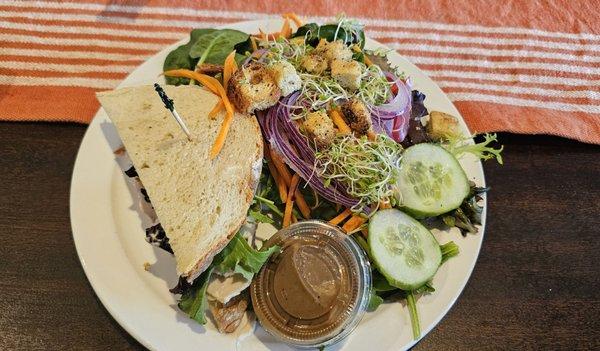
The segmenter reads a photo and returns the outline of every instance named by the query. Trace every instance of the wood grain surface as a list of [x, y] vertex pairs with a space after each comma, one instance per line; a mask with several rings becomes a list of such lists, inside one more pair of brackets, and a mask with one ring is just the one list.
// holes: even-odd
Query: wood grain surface
[[[500, 139], [505, 144], [504, 167], [490, 161], [484, 165], [487, 182], [493, 188], [489, 196], [488, 226], [480, 257], [469, 283], [453, 308], [437, 327], [416, 346], [414, 350], [501, 350], [544, 349], [585, 350], [600, 349], [600, 147], [547, 136], [520, 136], [501, 134]], [[141, 346], [114, 321], [96, 297], [81, 268], [72, 240], [69, 216], [69, 186], [74, 160], [86, 126], [70, 124], [17, 123], [0, 123], [0, 228], [3, 239], [0, 248], [0, 350], [143, 350]]]

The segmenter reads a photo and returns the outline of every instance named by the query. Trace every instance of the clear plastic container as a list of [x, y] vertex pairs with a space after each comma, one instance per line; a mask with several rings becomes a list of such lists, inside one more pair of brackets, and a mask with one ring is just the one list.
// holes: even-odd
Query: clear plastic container
[[250, 291], [254, 310], [262, 326], [271, 334], [282, 341], [297, 347], [310, 348], [331, 345], [341, 340], [355, 328], [363, 316], [369, 302], [371, 285], [371, 272], [369, 262], [364, 252], [354, 240], [338, 228], [322, 221], [311, 220], [298, 222], [278, 232], [264, 244], [267, 248], [274, 245], [281, 246], [281, 252], [272, 256], [252, 282]]

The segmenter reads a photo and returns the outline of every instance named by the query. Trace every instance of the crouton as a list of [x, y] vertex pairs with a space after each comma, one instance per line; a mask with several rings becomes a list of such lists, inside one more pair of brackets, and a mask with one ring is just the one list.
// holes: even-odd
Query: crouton
[[289, 62], [285, 61], [279, 61], [269, 67], [269, 70], [281, 92], [282, 96], [286, 96], [301, 88], [302, 82], [295, 69]]
[[347, 61], [337, 60], [333, 60], [331, 64], [331, 75], [341, 86], [350, 90], [356, 90], [360, 87], [361, 79], [361, 67], [359, 63], [353, 60]]
[[335, 137], [335, 133], [334, 124], [330, 117], [323, 111], [316, 111], [308, 114], [304, 119], [303, 128], [309, 138], [309, 143], [312, 145], [316, 144], [317, 148], [325, 148], [332, 144]]
[[460, 132], [458, 124], [458, 120], [453, 116], [442, 112], [436, 111], [431, 111], [429, 115], [429, 120], [426, 126], [426, 130], [430, 137], [434, 140], [447, 139], [454, 136], [460, 135]]
[[334, 60], [348, 61], [352, 59], [352, 52], [350, 48], [344, 44], [343, 40], [338, 40], [333, 42], [329, 42], [322, 40], [318, 45], [315, 51], [325, 58], [330, 65]]
[[306, 72], [319, 75], [326, 71], [328, 67], [327, 60], [322, 56], [317, 53], [312, 53], [303, 57], [301, 64], [302, 67]]
[[232, 101], [239, 112], [251, 114], [257, 110], [263, 110], [276, 104], [281, 96], [281, 91], [270, 73], [262, 63], [253, 62], [235, 72], [230, 80], [227, 91], [228, 98]]
[[341, 111], [345, 118], [348, 122], [350, 128], [354, 131], [357, 136], [362, 136], [367, 135], [369, 131], [372, 131], [372, 123], [371, 114], [364, 103], [360, 100], [356, 98], [351, 98], [345, 103], [341, 107]]

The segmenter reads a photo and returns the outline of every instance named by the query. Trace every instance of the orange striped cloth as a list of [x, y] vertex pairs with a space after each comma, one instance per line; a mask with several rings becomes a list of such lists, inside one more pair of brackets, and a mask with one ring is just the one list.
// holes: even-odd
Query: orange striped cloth
[[208, 0], [194, 2], [157, 0], [80, 0], [64, 2], [0, 0], [0, 120], [62, 121], [89, 122], [99, 107], [94, 92], [113, 88], [132, 70], [162, 48], [186, 36], [191, 28], [215, 26], [243, 20], [257, 19], [293, 11], [307, 19], [324, 21], [341, 12], [358, 19], [366, 25], [367, 35], [390, 46], [415, 63], [436, 81], [455, 103], [472, 129], [479, 132], [504, 131], [535, 134], [544, 133], [563, 136], [591, 143], [600, 143], [600, 5], [598, 1], [541, 0], [506, 1], [478, 0], [347, 1], [316, 0], [311, 2], [248, 0], [242, 1]]

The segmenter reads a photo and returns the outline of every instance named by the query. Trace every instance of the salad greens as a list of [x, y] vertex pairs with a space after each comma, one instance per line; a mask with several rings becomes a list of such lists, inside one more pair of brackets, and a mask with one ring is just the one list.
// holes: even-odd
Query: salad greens
[[[191, 45], [189, 52], [189, 56], [193, 58], [198, 58], [198, 65], [205, 63], [215, 64], [219, 65], [223, 63], [228, 54], [232, 51], [237, 43], [242, 42], [249, 38], [249, 35], [240, 31], [231, 29], [221, 29], [198, 37], [196, 41]], [[240, 61], [244, 58], [242, 55], [237, 55], [236, 61]]]
[[[193, 29], [190, 34], [190, 40], [185, 44], [178, 47], [169, 53], [166, 58], [163, 65], [163, 71], [178, 69], [187, 69], [193, 71], [198, 64], [207, 63], [222, 65], [227, 55], [234, 49], [234, 45], [249, 38], [248, 34], [236, 30], [226, 29], [217, 30], [215, 29]], [[166, 77], [167, 84], [174, 85], [189, 84], [189, 78], [171, 77]], [[240, 60], [245, 57], [236, 54], [236, 60]]]
[[501, 154], [503, 146], [498, 149], [488, 146], [491, 142], [497, 142], [497, 134], [484, 133], [483, 136], [484, 140], [480, 143], [470, 144], [466, 142], [472, 138], [460, 137], [462, 136], [454, 137], [450, 137], [447, 141], [442, 143], [442, 146], [450, 152], [457, 158], [459, 158], [465, 154], [469, 153], [482, 160], [496, 159], [499, 164], [503, 164], [503, 160]]
[[481, 215], [483, 208], [478, 202], [483, 198], [480, 196], [490, 190], [489, 186], [485, 188], [477, 187], [472, 182], [468, 197], [464, 200], [460, 207], [441, 216], [442, 221], [449, 227], [457, 227], [465, 237], [468, 233], [473, 234], [477, 234], [477, 229], [475, 225], [481, 225]]
[[[356, 138], [352, 133], [334, 137], [331, 146], [317, 150], [310, 145], [310, 157], [282, 155], [285, 162], [303, 178], [298, 189], [311, 208], [312, 219], [331, 220], [344, 209], [334, 202], [324, 199], [332, 184], [343, 186], [350, 202], [343, 203], [354, 212], [365, 212], [370, 217], [367, 239], [356, 228], [348, 231], [372, 261], [372, 289], [367, 309], [375, 310], [389, 297], [399, 295], [406, 299], [415, 339], [421, 335], [416, 302], [419, 295], [436, 291], [430, 282], [440, 265], [459, 254], [459, 247], [452, 241], [440, 245], [423, 223], [415, 219], [437, 218], [449, 227], [458, 227], [462, 234], [476, 233], [483, 207], [478, 203], [489, 189], [469, 184], [458, 159], [469, 153], [482, 160], [495, 159], [502, 165], [502, 147], [496, 148], [490, 145], [498, 140], [496, 134], [485, 134], [481, 142], [473, 144], [468, 137], [452, 136], [436, 142], [423, 126], [429, 112], [424, 103], [425, 95], [417, 90], [410, 91], [410, 82], [398, 67], [392, 66], [383, 50], [365, 50], [365, 34], [361, 24], [342, 15], [333, 23], [322, 25], [308, 23], [301, 26], [293, 34], [268, 36], [254, 42], [248, 34], [236, 30], [193, 29], [189, 41], [169, 53], [164, 62], [163, 70], [182, 69], [193, 70], [201, 64], [223, 65], [228, 54], [235, 49], [237, 63], [246, 60], [258, 63], [268, 70], [282, 61], [290, 64], [302, 83], [300, 89], [281, 99], [274, 112], [259, 116], [266, 142], [274, 143], [281, 139], [292, 144], [290, 150], [300, 147], [288, 131], [273, 136], [275, 128], [267, 131], [264, 122], [268, 116], [275, 116], [286, 107], [285, 122], [290, 119], [304, 139], [303, 119], [309, 112], [336, 109], [351, 98], [360, 100], [366, 107], [372, 123], [378, 122], [379, 134]], [[179, 307], [192, 318], [202, 324], [206, 323], [206, 291], [212, 273], [235, 272], [250, 280], [279, 247], [255, 251], [238, 232], [223, 251], [216, 256], [208, 269], [182, 292]], [[332, 76], [330, 64], [320, 74], [312, 73], [302, 65], [306, 57], [323, 55], [323, 40], [330, 42], [340, 40], [346, 45], [347, 61], [351, 49], [355, 67], [359, 67], [360, 85], [356, 91], [346, 88]], [[286, 204], [281, 201], [278, 188], [265, 159], [257, 190], [247, 215], [253, 222], [270, 224], [281, 229]], [[374, 219], [383, 216], [382, 205], [401, 208], [409, 214], [394, 209], [397, 222], [386, 219], [386, 223], [374, 225]], [[316, 177], [317, 183], [312, 183], [293, 159], [313, 167], [310, 178]], [[189, 84], [188, 78], [166, 77], [168, 84]], [[398, 99], [401, 83], [406, 85], [405, 99]], [[407, 130], [407, 137], [394, 137], [392, 131]], [[301, 214], [294, 208], [294, 215], [301, 219]], [[394, 100], [407, 102], [402, 104], [391, 104]], [[402, 114], [409, 108], [410, 118]], [[400, 175], [403, 164], [408, 171]], [[411, 158], [419, 149], [424, 151]], [[278, 126], [281, 121], [272, 124]]]
[[205, 313], [207, 300], [206, 292], [211, 275], [214, 271], [223, 273], [228, 272], [232, 272], [241, 274], [247, 279], [252, 279], [253, 275], [259, 271], [262, 266], [272, 254], [278, 251], [280, 247], [274, 246], [264, 250], [254, 250], [248, 243], [238, 232], [225, 248], [220, 253], [216, 255], [210, 267], [198, 277], [190, 287], [182, 293], [178, 306], [183, 311], [191, 318], [202, 324], [206, 323]]
[[[193, 70], [195, 67], [198, 60], [190, 56], [190, 49], [198, 39], [200, 37], [204, 35], [208, 35], [216, 31], [215, 29], [193, 29], [190, 34], [190, 39], [187, 43], [176, 48], [168, 54], [163, 64], [163, 71], [166, 71], [174, 69], [188, 69]], [[188, 78], [170, 77], [165, 77], [167, 84], [173, 85], [188, 84], [189, 80]]]
[[278, 251], [280, 247], [274, 246], [259, 251], [254, 249], [248, 244], [247, 240], [243, 238], [238, 233], [230, 242], [215, 258], [212, 264], [216, 270], [223, 273], [230, 272], [238, 273], [250, 280], [254, 274], [258, 273], [260, 269], [270, 255]]
[[206, 292], [210, 278], [214, 268], [212, 266], [202, 273], [200, 277], [196, 278], [193, 285], [183, 293], [177, 306], [191, 318], [203, 325], [206, 324], [206, 319], [205, 312], [207, 308], [207, 303]]
[[338, 40], [343, 40], [345, 44], [349, 45], [354, 44], [358, 44], [361, 49], [364, 48], [365, 42], [365, 36], [363, 27], [358, 21], [349, 19], [342, 15], [343, 16], [338, 16], [336, 23], [332, 24], [319, 25], [315, 23], [309, 23], [302, 26], [291, 36], [294, 37], [304, 37], [306, 42], [311, 46], [315, 46], [319, 43], [320, 39], [324, 39], [330, 42]]

